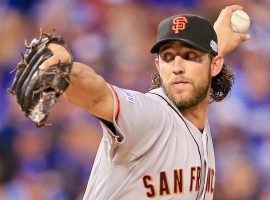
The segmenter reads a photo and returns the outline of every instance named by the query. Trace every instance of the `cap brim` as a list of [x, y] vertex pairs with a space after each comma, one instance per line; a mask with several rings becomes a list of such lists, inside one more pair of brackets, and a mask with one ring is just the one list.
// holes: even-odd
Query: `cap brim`
[[213, 52], [209, 52], [209, 50], [208, 49], [198, 45], [191, 41], [186, 39], [180, 38], [168, 38], [170, 39], [165, 39], [161, 40], [158, 42], [152, 47], [150, 52], [154, 54], [154, 53], [158, 53], [161, 46], [162, 46], [167, 43], [171, 41], [181, 41], [190, 45], [196, 49], [209, 53], [211, 53]]

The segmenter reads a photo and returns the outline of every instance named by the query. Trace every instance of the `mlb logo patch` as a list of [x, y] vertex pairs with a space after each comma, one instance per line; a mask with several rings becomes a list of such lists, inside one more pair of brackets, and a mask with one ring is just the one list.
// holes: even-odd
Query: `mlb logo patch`
[[126, 100], [132, 103], [134, 103], [135, 97], [131, 94], [125, 90], [123, 88], [122, 90], [126, 98]]
[[218, 47], [216, 42], [212, 40], [210, 42], [210, 47], [214, 50], [212, 51], [218, 52]]
[[134, 103], [135, 97], [131, 95], [131, 94], [127, 92], [126, 95], [126, 100], [130, 102]]

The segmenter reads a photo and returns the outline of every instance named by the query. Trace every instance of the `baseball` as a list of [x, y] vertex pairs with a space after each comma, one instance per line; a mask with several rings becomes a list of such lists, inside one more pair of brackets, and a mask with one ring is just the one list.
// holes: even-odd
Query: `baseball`
[[247, 13], [242, 10], [236, 10], [233, 14], [231, 18], [231, 23], [232, 29], [236, 32], [242, 33], [246, 33], [248, 31], [250, 24], [250, 19]]

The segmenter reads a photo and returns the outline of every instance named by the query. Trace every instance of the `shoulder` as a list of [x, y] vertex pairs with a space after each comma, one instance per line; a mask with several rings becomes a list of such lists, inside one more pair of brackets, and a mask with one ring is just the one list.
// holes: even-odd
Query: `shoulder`
[[141, 102], [158, 103], [158, 104], [161, 102], [159, 97], [148, 92], [147, 93], [143, 93], [138, 91], [127, 89], [121, 88], [116, 86], [112, 86], [113, 89], [117, 95], [121, 102], [122, 101], [126, 101], [132, 103]]

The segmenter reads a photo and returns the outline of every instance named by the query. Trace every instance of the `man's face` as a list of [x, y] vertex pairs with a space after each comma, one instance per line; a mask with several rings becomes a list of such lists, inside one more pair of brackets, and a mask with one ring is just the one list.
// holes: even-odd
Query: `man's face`
[[199, 50], [195, 49], [190, 46], [178, 41], [174, 41], [163, 45], [160, 49], [158, 58], [156, 60], [156, 64], [158, 68], [162, 82], [162, 86], [164, 90], [167, 95], [179, 109], [186, 109], [195, 106], [199, 103], [206, 98], [209, 98], [209, 92], [211, 80], [211, 62], [210, 58], [208, 54]]

